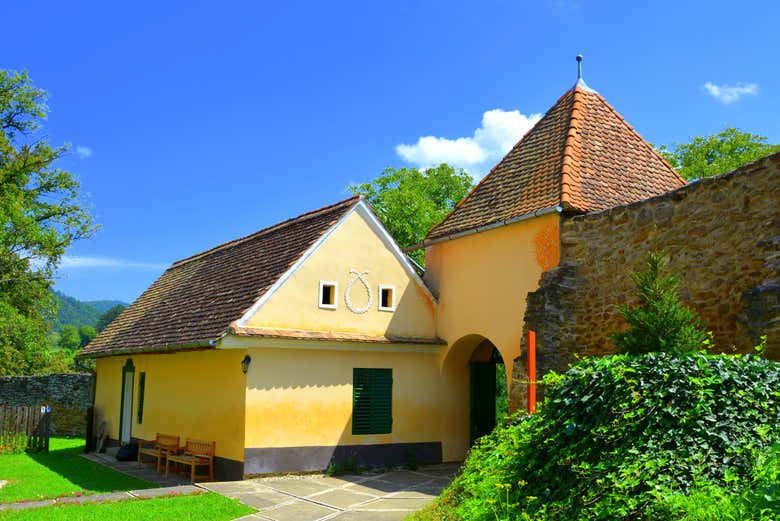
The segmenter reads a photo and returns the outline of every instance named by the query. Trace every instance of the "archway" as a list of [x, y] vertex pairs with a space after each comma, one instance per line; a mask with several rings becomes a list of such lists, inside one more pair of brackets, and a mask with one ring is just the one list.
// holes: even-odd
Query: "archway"
[[443, 432], [446, 440], [445, 459], [450, 461], [463, 460], [468, 449], [476, 439], [491, 432], [507, 411], [507, 398], [508, 380], [502, 355], [494, 343], [482, 335], [474, 334], [464, 336], [450, 346], [442, 361], [442, 374], [446, 392]]

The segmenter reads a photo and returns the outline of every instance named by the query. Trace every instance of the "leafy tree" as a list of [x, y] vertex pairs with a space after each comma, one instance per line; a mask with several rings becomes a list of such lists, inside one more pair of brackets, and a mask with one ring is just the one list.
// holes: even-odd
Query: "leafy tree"
[[[363, 195], [375, 210], [385, 226], [401, 247], [408, 247], [421, 242], [429, 230], [449, 213], [459, 201], [467, 195], [472, 186], [472, 177], [462, 169], [457, 169], [445, 164], [424, 170], [413, 168], [388, 168], [381, 175], [370, 182], [349, 186], [351, 193]], [[417, 250], [409, 254], [419, 264], [424, 264], [424, 250]]]
[[115, 319], [123, 312], [126, 306], [119, 304], [113, 307], [100, 316], [97, 322], [96, 328], [97, 332], [101, 332], [103, 330]]
[[45, 92], [35, 87], [25, 73], [0, 70], [0, 325], [0, 349], [13, 362], [2, 368], [5, 374], [43, 371], [48, 357], [45, 336], [48, 327], [47, 320], [53, 313], [53, 299], [49, 290], [54, 270], [66, 249], [73, 241], [90, 235], [94, 230], [91, 218], [80, 199], [79, 184], [71, 174], [53, 165], [67, 151], [67, 147], [51, 147], [44, 137], [35, 136], [46, 116]]
[[72, 325], [64, 325], [61, 329], [60, 333], [59, 348], [66, 350], [78, 350], [81, 346], [81, 337], [78, 328]]
[[51, 356], [45, 338], [45, 331], [41, 329], [40, 321], [19, 313], [10, 303], [0, 300], [0, 376], [7, 375], [38, 374], [45, 371], [49, 365]]
[[643, 272], [635, 272], [632, 277], [638, 291], [639, 302], [637, 306], [619, 306], [622, 316], [629, 326], [629, 330], [612, 335], [613, 340], [623, 353], [638, 354], [653, 352], [664, 352], [674, 354], [682, 354], [694, 352], [701, 349], [708, 339], [707, 333], [700, 327], [700, 322], [694, 311], [688, 308], [680, 301], [677, 280], [673, 275], [665, 273], [666, 262], [661, 252], [651, 252], [646, 257], [647, 270]]
[[780, 145], [767, 143], [766, 137], [741, 131], [735, 128], [728, 128], [722, 132], [707, 136], [694, 136], [690, 143], [676, 144], [669, 150], [665, 145], [658, 148], [661, 153], [680, 174], [684, 178], [688, 180], [712, 176], [729, 172], [747, 163], [758, 159], [780, 149]]
[[84, 347], [93, 339], [97, 336], [97, 332], [95, 328], [91, 326], [81, 326], [78, 331], [80, 339], [80, 347]]

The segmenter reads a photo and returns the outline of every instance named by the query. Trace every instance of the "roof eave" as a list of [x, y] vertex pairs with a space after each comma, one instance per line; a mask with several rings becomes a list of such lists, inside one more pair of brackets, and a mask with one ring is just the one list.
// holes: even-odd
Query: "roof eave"
[[[446, 345], [445, 341], [437, 337], [430, 338], [376, 335], [367, 335], [350, 333], [295, 330], [288, 330], [273, 328], [263, 328], [243, 327], [237, 326], [234, 322], [229, 330], [229, 336], [246, 337], [322, 342], [332, 341], [350, 343], [387, 344], [395, 344]], [[217, 348], [224, 348], [220, 343]]]
[[84, 351], [77, 354], [76, 358], [84, 359], [93, 358], [100, 358], [119, 355], [136, 354], [148, 354], [200, 349], [211, 349], [215, 348], [217, 339], [204, 339], [184, 343], [163, 345], [127, 348], [113, 349], [105, 351], [98, 351], [85, 353]]
[[537, 217], [553, 213], [562, 213], [565, 209], [560, 205], [557, 205], [545, 208], [510, 218], [498, 221], [485, 225], [425, 240], [420, 244], [407, 248], [406, 251], [410, 251], [413, 249], [417, 249], [475, 234], [480, 233]]

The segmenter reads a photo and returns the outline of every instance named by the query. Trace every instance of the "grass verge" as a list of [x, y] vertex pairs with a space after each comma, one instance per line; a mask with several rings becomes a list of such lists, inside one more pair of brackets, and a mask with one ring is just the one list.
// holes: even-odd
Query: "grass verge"
[[83, 495], [150, 488], [156, 488], [154, 484], [131, 477], [81, 457], [84, 446], [83, 439], [54, 438], [50, 439], [50, 452], [44, 453], [0, 454], [0, 480], [9, 480], [8, 484], [0, 489], [0, 503], [36, 500], [74, 494]]
[[156, 498], [145, 500], [138, 499], [113, 502], [82, 504], [67, 504], [24, 510], [0, 512], [0, 518], [4, 521], [84, 521], [99, 520], [103, 521], [162, 520], [179, 519], [191, 521], [226, 521], [252, 513], [253, 509], [242, 504], [237, 500], [211, 493], [203, 493], [194, 495]]

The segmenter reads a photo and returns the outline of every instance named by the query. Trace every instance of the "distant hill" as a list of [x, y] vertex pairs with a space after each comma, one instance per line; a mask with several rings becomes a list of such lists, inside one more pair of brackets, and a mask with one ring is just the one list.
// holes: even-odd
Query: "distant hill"
[[124, 302], [117, 300], [98, 300], [96, 301], [87, 301], [82, 303], [97, 309], [101, 315], [117, 305], [128, 306], [128, 304]]
[[101, 315], [116, 305], [128, 306], [124, 302], [117, 300], [82, 301], [55, 290], [53, 292], [59, 303], [58, 313], [52, 327], [54, 331], [59, 331], [64, 324], [73, 325], [79, 327], [87, 325], [95, 327]]

